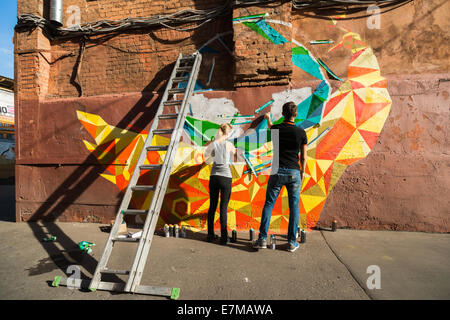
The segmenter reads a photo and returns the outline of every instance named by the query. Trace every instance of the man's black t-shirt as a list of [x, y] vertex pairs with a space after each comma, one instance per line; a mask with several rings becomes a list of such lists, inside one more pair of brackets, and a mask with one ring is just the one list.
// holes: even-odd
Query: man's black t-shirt
[[300, 148], [305, 144], [307, 144], [307, 136], [305, 130], [296, 126], [296, 125], [291, 122], [283, 122], [283, 123], [271, 126], [271, 130], [278, 129], [279, 141], [279, 150], [277, 153], [275, 142], [274, 145], [274, 151], [275, 157], [278, 152], [279, 163], [279, 167], [282, 168], [295, 169], [300, 170], [299, 161], [299, 156]]

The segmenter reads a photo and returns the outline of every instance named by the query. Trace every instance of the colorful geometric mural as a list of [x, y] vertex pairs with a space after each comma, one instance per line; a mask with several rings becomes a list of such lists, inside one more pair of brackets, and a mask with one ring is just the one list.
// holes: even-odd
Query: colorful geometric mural
[[[295, 123], [306, 130], [308, 138], [308, 157], [305, 176], [302, 186], [300, 206], [300, 227], [305, 228], [315, 227], [327, 197], [347, 166], [367, 156], [376, 142], [389, 113], [391, 104], [386, 81], [381, 75], [377, 60], [371, 48], [363, 42], [358, 34], [347, 32], [341, 40], [331, 51], [339, 47], [350, 49], [352, 56], [348, 69], [348, 77], [333, 94], [324, 73], [329, 71], [305, 47], [293, 40], [292, 64], [322, 81], [310, 95], [298, 103], [298, 115]], [[180, 223], [196, 230], [204, 230], [206, 226], [206, 217], [209, 206], [209, 185], [210, 165], [205, 162], [205, 144], [217, 131], [219, 124], [210, 120], [198, 119], [188, 116], [184, 127], [186, 136], [179, 145], [158, 225], [166, 223]], [[228, 228], [238, 229], [258, 228], [265, 199], [266, 186], [270, 171], [272, 156], [271, 136], [265, 120], [257, 120], [256, 115], [274, 102], [270, 101], [252, 114], [254, 123], [241, 135], [231, 140], [242, 152], [245, 162], [234, 163], [232, 167], [233, 179], [232, 193], [228, 210]], [[101, 176], [117, 185], [123, 192], [126, 188], [147, 135], [147, 131], [138, 133], [108, 125], [100, 116], [78, 111], [78, 119], [95, 140], [95, 144], [84, 141], [86, 146], [106, 168], [107, 172]], [[274, 207], [270, 228], [272, 232], [285, 233], [288, 225], [289, 211], [287, 193], [284, 189]], [[255, 21], [241, 20], [244, 24], [276, 45], [287, 41], [264, 20]], [[152, 195], [147, 193], [137, 194], [132, 203], [132, 207], [138, 209], [148, 207]], [[161, 163], [164, 152], [148, 152], [147, 163]], [[155, 173], [143, 172], [140, 182], [144, 184], [155, 182]], [[169, 139], [156, 135], [151, 144], [167, 144]], [[216, 228], [220, 221], [216, 212]], [[283, 119], [272, 119], [277, 123]]]
[[344, 46], [352, 51], [352, 56], [348, 68], [348, 78], [330, 98], [325, 105], [319, 127], [313, 128], [307, 132], [309, 141], [306, 171], [307, 175], [302, 184], [300, 212], [306, 213], [308, 217], [308, 224], [314, 226], [318, 220], [323, 206], [328, 195], [345, 170], [347, 166], [367, 156], [373, 147], [382, 129], [390, 111], [392, 101], [387, 90], [387, 81], [381, 76], [377, 60], [372, 50], [361, 40], [360, 36], [354, 33], [347, 33], [335, 48]]

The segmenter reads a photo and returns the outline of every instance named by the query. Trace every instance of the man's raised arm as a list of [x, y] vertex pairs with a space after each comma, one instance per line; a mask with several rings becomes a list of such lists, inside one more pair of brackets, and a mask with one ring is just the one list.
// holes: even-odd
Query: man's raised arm
[[265, 114], [264, 117], [266, 120], [267, 120], [269, 129], [271, 129], [271, 128], [273, 124], [272, 124], [270, 112], [269, 112]]

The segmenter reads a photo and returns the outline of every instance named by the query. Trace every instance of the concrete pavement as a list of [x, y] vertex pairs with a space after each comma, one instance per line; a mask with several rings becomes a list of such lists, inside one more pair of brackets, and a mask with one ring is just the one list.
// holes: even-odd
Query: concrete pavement
[[[392, 231], [371, 231], [340, 230], [336, 232], [322, 232], [326, 241], [337, 256], [345, 265], [371, 298], [378, 299], [450, 299], [450, 234], [440, 234]], [[381, 276], [380, 289], [367, 290], [367, 280], [373, 272], [368, 273], [368, 266], [378, 266]]]
[[[205, 234], [189, 234], [187, 239], [166, 238], [155, 235], [142, 281], [143, 285], [157, 285], [181, 288], [180, 299], [206, 300], [213, 299], [374, 299], [450, 299], [449, 264], [450, 235], [417, 233], [338, 230], [337, 232], [313, 231], [307, 233], [307, 241], [294, 254], [286, 251], [287, 242], [284, 236], [277, 236], [277, 250], [266, 249], [255, 252], [251, 249], [247, 232], [238, 233], [238, 243], [225, 246], [203, 241]], [[159, 297], [114, 293], [98, 291], [93, 293], [64, 287], [53, 288], [49, 284], [56, 275], [64, 276], [69, 265], [81, 265], [82, 278], [90, 278], [100, 257], [108, 234], [102, 231], [104, 225], [73, 223], [22, 223], [0, 222], [0, 253], [2, 260], [0, 267], [0, 299], [167, 299]], [[110, 262], [110, 268], [125, 269], [132, 259], [136, 244], [118, 243]], [[365, 272], [370, 265], [379, 265], [381, 274], [381, 289], [367, 289], [366, 282], [370, 275]], [[96, 243], [92, 255], [86, 255], [77, 248], [77, 243], [83, 240]], [[57, 236], [57, 242], [43, 242], [42, 238], [51, 234]]]

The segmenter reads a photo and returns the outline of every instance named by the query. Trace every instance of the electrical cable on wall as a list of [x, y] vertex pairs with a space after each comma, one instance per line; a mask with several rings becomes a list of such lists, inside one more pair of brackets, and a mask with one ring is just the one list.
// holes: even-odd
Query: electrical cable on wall
[[293, 8], [303, 11], [307, 11], [312, 12], [318, 15], [343, 14], [345, 13], [348, 14], [357, 13], [362, 11], [366, 11], [369, 6], [376, 5], [381, 9], [395, 6], [399, 6], [413, 1], [415, 0], [293, 0]]
[[[61, 39], [117, 33], [134, 30], [156, 27], [164, 27], [179, 31], [189, 31], [194, 30], [219, 17], [231, 13], [234, 6], [262, 5], [272, 3], [283, 3], [290, 0], [226, 0], [224, 4], [215, 8], [203, 10], [189, 9], [182, 10], [171, 14], [163, 15], [158, 15], [147, 18], [127, 18], [120, 20], [103, 20], [65, 28], [57, 26], [45, 18], [30, 14], [23, 14], [18, 17], [18, 22], [15, 28], [17, 32], [32, 30], [38, 27], [42, 28], [46, 36], [52, 39]], [[365, 10], [367, 6], [375, 4], [384, 7], [400, 5], [414, 0], [381, 0], [377, 1], [353, 0], [293, 0], [293, 8], [302, 11], [312, 11], [317, 14], [333, 12], [337, 14], [345, 12], [350, 13]], [[183, 28], [177, 27], [186, 24], [196, 24], [195, 26]]]
[[[18, 31], [29, 30], [38, 27], [42, 28], [47, 36], [52, 39], [59, 39], [106, 34], [122, 32], [154, 27], [164, 27], [180, 31], [188, 31], [196, 29], [216, 18], [231, 12], [232, 4], [232, 0], [228, 0], [222, 5], [215, 8], [205, 10], [187, 9], [170, 14], [164, 15], [158, 15], [147, 18], [127, 18], [120, 20], [100, 20], [95, 22], [72, 26], [67, 28], [57, 27], [48, 20], [32, 14], [23, 14], [18, 17], [18, 22], [15, 28]], [[199, 25], [187, 28], [176, 28], [177, 25], [189, 24], [196, 23]]]

